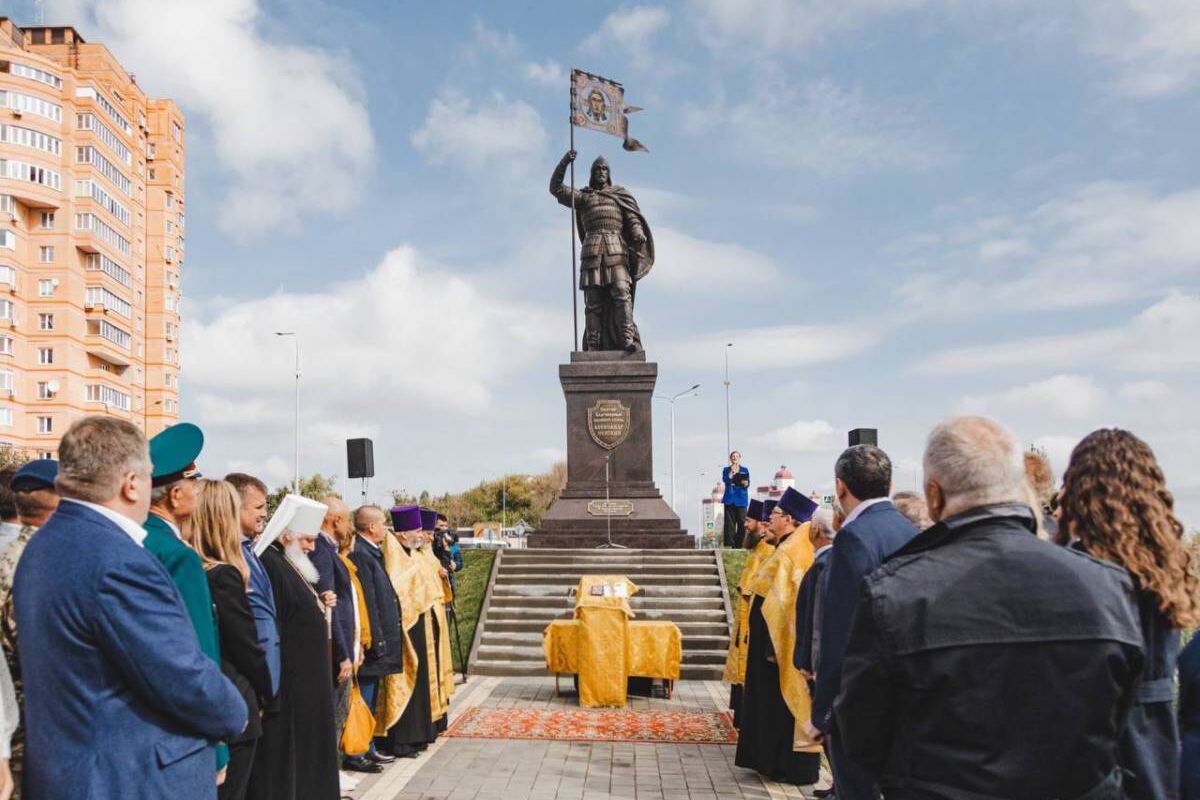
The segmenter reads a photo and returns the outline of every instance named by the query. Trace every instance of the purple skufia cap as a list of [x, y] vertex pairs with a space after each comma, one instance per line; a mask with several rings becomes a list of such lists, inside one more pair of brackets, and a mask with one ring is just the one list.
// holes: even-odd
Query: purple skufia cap
[[391, 514], [394, 532], [401, 533], [422, 529], [422, 518], [420, 506], [414, 505], [393, 507]]
[[757, 499], [750, 499], [747, 510], [747, 518], [762, 521], [762, 510], [763, 502]]
[[438, 518], [437, 512], [433, 510], [425, 508], [420, 508], [421, 525], [421, 529], [425, 531], [435, 531], [436, 525]]
[[770, 518], [771, 513], [778, 504], [778, 501], [771, 499], [763, 501], [760, 522], [768, 522]]
[[818, 506], [815, 502], [792, 487], [788, 487], [779, 501], [779, 507], [796, 520], [797, 524], [809, 521]]

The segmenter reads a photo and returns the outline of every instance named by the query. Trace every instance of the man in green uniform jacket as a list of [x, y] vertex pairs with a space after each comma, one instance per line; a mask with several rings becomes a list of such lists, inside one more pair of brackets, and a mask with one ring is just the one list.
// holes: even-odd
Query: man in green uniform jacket
[[[201, 476], [194, 464], [203, 446], [203, 435], [198, 427], [190, 423], [180, 423], [164, 430], [150, 440], [150, 452], [153, 468], [151, 503], [149, 516], [143, 526], [147, 533], [143, 544], [166, 568], [182, 599], [197, 636], [201, 650], [219, 664], [220, 656], [214, 611], [206, 575], [199, 555], [182, 540], [181, 528], [193, 511], [196, 499], [195, 480]], [[216, 746], [216, 768], [218, 773], [226, 767], [229, 759], [228, 746], [219, 742]]]

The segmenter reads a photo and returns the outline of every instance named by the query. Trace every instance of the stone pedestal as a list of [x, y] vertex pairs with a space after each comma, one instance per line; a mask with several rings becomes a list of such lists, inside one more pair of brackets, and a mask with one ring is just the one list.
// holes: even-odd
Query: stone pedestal
[[[663, 499], [653, 480], [651, 400], [657, 377], [657, 364], [646, 362], [644, 353], [629, 354], [621, 351], [572, 352], [570, 364], [560, 364], [559, 371], [567, 407], [567, 485], [544, 517], [541, 529], [529, 535], [528, 547], [595, 547], [606, 542], [610, 524], [613, 543], [632, 548], [693, 548], [693, 539], [682, 529], [680, 520]], [[606, 501], [606, 466], [608, 474]]]

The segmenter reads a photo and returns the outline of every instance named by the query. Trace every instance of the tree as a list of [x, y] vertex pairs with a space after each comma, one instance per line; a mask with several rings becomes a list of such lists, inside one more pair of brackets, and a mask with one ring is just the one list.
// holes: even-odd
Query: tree
[[[326, 497], [333, 495], [340, 497], [340, 493], [335, 490], [334, 477], [317, 474], [307, 477], [302, 477], [300, 483], [300, 496], [319, 501]], [[268, 498], [268, 515], [273, 514], [286, 495], [292, 493], [292, 487], [290, 483], [276, 489]]]
[[545, 513], [558, 497], [566, 483], [566, 464], [561, 462], [555, 464], [548, 472], [536, 475], [513, 474], [494, 480], [484, 481], [460, 493], [446, 493], [436, 497], [426, 490], [414, 495], [405, 489], [393, 491], [393, 500], [399, 505], [417, 504], [434, 509], [446, 515], [452, 527], [468, 527], [480, 521], [497, 521], [505, 517], [510, 525], [523, 520], [535, 527], [539, 526]]

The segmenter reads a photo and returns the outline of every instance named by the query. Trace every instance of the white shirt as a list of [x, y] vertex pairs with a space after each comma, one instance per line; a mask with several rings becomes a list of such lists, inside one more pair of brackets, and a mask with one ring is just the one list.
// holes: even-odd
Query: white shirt
[[15, 540], [20, 533], [23, 527], [20, 523], [0, 522], [0, 549], [2, 549]]
[[848, 525], [856, 519], [869, 507], [882, 503], [891, 503], [890, 498], [886, 497], [880, 497], [867, 500], [862, 502], [851, 512], [847, 515], [843, 522], [843, 527]]
[[62, 502], [76, 503], [104, 516], [116, 524], [138, 545], [142, 547], [146, 532], [141, 526], [125, 516], [104, 506], [86, 501], [70, 498], [62, 498]]

